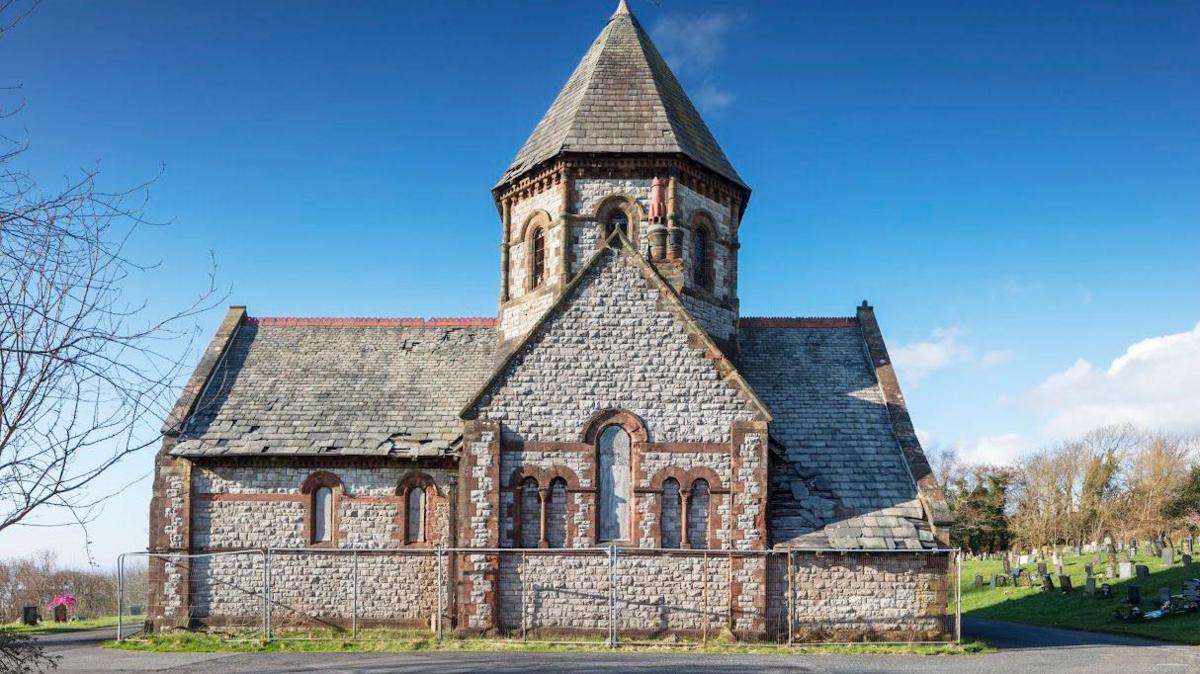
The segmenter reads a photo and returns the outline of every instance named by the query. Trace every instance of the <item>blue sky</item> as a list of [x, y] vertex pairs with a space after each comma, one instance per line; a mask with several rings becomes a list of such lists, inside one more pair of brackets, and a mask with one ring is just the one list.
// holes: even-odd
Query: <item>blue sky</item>
[[[1131, 420], [1170, 430], [1200, 430], [1200, 301], [1200, 5], [1193, 3], [1036, 2], [730, 2], [630, 0], [754, 193], [741, 231], [740, 290], [744, 315], [849, 315], [864, 297], [875, 304], [917, 424], [930, 446], [958, 446], [973, 460], [1003, 461], [1102, 421]], [[497, 298], [499, 225], [489, 191], [614, 8], [615, 0], [556, 2], [76, 2], [49, 0], [0, 42], [3, 80], [20, 82], [26, 108], [6, 132], [28, 131], [33, 145], [21, 163], [47, 182], [100, 160], [106, 186], [128, 186], [164, 171], [153, 190], [149, 215], [173, 224], [140, 235], [136, 252], [165, 265], [130, 288], [165, 310], [203, 290], [210, 249], [235, 302], [257, 315], [490, 316]], [[99, 562], [145, 545], [149, 481], [144, 480], [110, 504], [91, 530]], [[51, 543], [72, 563], [83, 560], [78, 531], [26, 529], [0, 535], [0, 556]], [[121, 480], [150, 472], [150, 452], [119, 468]], [[202, 319], [206, 339], [221, 316], [217, 310]]]

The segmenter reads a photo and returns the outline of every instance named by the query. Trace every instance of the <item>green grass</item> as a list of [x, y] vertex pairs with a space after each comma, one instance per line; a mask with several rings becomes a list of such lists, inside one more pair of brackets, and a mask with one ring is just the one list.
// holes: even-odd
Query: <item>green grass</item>
[[[1058, 590], [1058, 577], [1054, 576], [1055, 592], [1043, 593], [1035, 564], [1024, 565], [1024, 573], [1033, 572], [1037, 587], [1000, 587], [992, 591], [987, 584], [993, 574], [1003, 574], [1001, 561], [965, 561], [962, 570], [962, 606], [964, 614], [969, 616], [1037, 625], [1124, 634], [1192, 645], [1200, 644], [1200, 613], [1166, 617], [1153, 621], [1123, 622], [1113, 617], [1113, 609], [1127, 597], [1127, 585], [1140, 587], [1143, 611], [1157, 607], [1160, 587], [1169, 587], [1172, 594], [1180, 594], [1184, 580], [1200, 576], [1200, 563], [1187, 570], [1179, 563], [1165, 569], [1159, 560], [1141, 551], [1134, 564], [1145, 564], [1151, 570], [1149, 579], [1103, 579], [1104, 561], [1094, 565], [1098, 589], [1101, 583], [1110, 583], [1113, 599], [1085, 597], [1085, 564], [1094, 560], [1091, 553], [1076, 557], [1068, 552], [1064, 554], [1063, 572], [1071, 577], [1073, 592], [1066, 596]], [[973, 588], [976, 574], [984, 576], [984, 589]], [[1047, 562], [1048, 571], [1054, 572], [1053, 564]]]
[[[353, 640], [327, 630], [283, 633], [277, 636], [286, 637], [265, 643], [254, 633], [215, 634], [192, 632], [175, 632], [159, 633], [106, 642], [106, 648], [134, 651], [163, 652], [404, 652], [425, 651], [466, 652], [612, 652], [601, 639], [584, 643], [560, 644], [510, 639], [463, 638], [448, 636], [440, 642], [427, 632], [380, 630], [361, 630], [359, 639]], [[874, 654], [931, 656], [991, 652], [990, 648], [981, 641], [967, 641], [962, 644], [904, 645], [852, 644], [793, 646], [757, 643], [719, 643], [711, 640], [707, 645], [691, 642], [665, 640], [657, 643], [621, 646], [620, 650], [636, 652], [780, 655], [801, 654]]]
[[36, 625], [31, 626], [18, 623], [12, 623], [2, 626], [18, 633], [27, 634], [38, 634], [72, 632], [99, 628], [114, 627], [118, 624], [116, 615], [78, 620], [74, 620], [64, 623], [56, 623], [52, 621], [43, 621]]

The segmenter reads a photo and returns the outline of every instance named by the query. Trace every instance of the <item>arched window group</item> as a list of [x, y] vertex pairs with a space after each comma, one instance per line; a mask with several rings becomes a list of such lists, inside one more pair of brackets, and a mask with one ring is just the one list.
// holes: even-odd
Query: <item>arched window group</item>
[[680, 548], [703, 549], [708, 547], [708, 528], [709, 486], [707, 480], [700, 478], [693, 481], [687, 491], [682, 491], [679, 482], [674, 478], [667, 478], [662, 484], [662, 500], [660, 518], [660, 545], [664, 548]]
[[[300, 493], [307, 497], [305, 530], [308, 544], [316, 546], [337, 546], [339, 541], [339, 501], [344, 495], [344, 489], [339, 478], [331, 472], [319, 471], [307, 477], [301, 486]], [[436, 489], [432, 478], [422, 473], [411, 473], [400, 480], [396, 491], [400, 504], [400, 515], [397, 526], [401, 529], [397, 534], [405, 544], [419, 544], [430, 542], [429, 498]]]
[[516, 540], [518, 547], [531, 548], [541, 547], [558, 548], [566, 547], [567, 492], [567, 481], [560, 477], [553, 478], [546, 488], [542, 488], [535, 477], [526, 477], [518, 484], [515, 500], [518, 507]]

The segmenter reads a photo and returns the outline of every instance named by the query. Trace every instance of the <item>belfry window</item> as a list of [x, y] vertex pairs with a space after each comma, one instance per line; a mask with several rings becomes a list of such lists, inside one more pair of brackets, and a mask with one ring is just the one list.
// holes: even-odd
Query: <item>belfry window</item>
[[705, 227], [698, 227], [693, 231], [692, 280], [694, 285], [712, 291], [713, 280], [712, 265], [712, 249], [709, 232]]
[[630, 467], [631, 437], [622, 427], [614, 425], [603, 429], [598, 441], [599, 503], [598, 542], [623, 541], [629, 538], [631, 474]]
[[616, 208], [606, 217], [604, 224], [604, 232], [605, 238], [610, 237], [618, 228], [625, 234], [626, 238], [630, 237], [628, 216], [622, 209]]
[[534, 233], [532, 239], [532, 268], [531, 287], [534, 288], [540, 287], [543, 283], [545, 278], [545, 239], [544, 230], [538, 228]]

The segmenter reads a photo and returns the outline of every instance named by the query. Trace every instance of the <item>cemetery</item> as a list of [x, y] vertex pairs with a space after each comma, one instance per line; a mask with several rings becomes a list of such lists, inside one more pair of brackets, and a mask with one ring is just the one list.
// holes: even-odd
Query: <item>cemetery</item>
[[1200, 563], [1193, 562], [1194, 542], [1185, 540], [1168, 545], [1147, 541], [1127, 545], [1062, 547], [1054, 550], [989, 553], [965, 556], [962, 573], [962, 610], [966, 616], [1044, 626], [1125, 634], [1187, 644], [1200, 644]]

